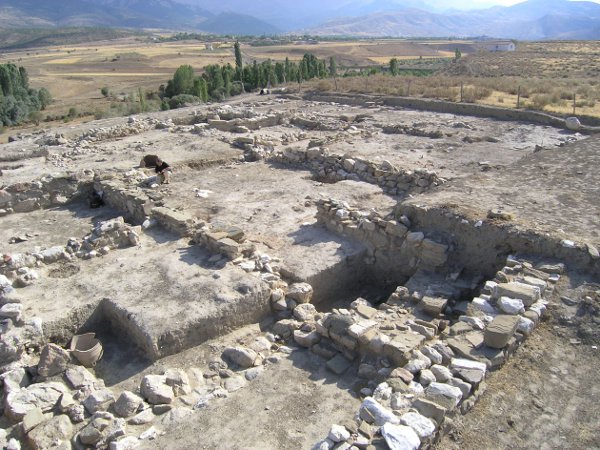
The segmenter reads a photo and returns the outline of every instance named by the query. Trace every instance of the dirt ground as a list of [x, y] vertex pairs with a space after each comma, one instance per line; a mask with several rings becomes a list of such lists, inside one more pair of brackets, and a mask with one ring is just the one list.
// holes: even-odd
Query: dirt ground
[[[189, 126], [150, 130], [133, 136], [93, 142], [85, 152], [65, 156], [66, 146], [48, 146], [49, 158], [28, 158], [5, 164], [0, 183], [7, 186], [52, 174], [92, 170], [99, 174], [112, 171], [120, 175], [134, 168], [144, 154], [157, 153], [175, 167], [172, 184], [153, 187], [132, 180], [127, 188], [205, 221], [239, 225], [260, 251], [286, 264], [289, 272], [302, 279], [334, 268], [365, 250], [356, 243], [315, 226], [316, 199], [332, 197], [366, 209], [375, 208], [385, 216], [399, 202], [447, 208], [473, 218], [485, 219], [489, 209], [501, 207], [514, 213], [514, 223], [523, 229], [599, 246], [600, 187], [595, 179], [600, 156], [600, 139], [538, 125], [369, 106], [363, 107], [247, 95], [230, 104], [235, 108], [251, 108], [256, 112], [282, 112], [287, 118], [303, 116], [324, 125], [321, 131], [300, 129], [288, 122], [242, 135], [278, 138], [294, 132], [298, 139], [289, 144], [276, 144], [275, 151], [290, 147], [306, 148], [311, 139], [332, 141], [327, 146], [331, 153], [390, 163], [406, 170], [431, 169], [447, 182], [426, 193], [394, 197], [385, 195], [380, 187], [357, 181], [322, 183], [310, 171], [261, 161], [243, 162], [243, 152], [230, 144], [235, 136], [225, 131], [196, 135]], [[490, 376], [487, 390], [471, 412], [455, 419], [456, 428], [436, 446], [440, 449], [600, 448], [596, 410], [600, 392], [596, 378], [600, 363], [598, 351], [598, 303], [584, 303], [585, 282], [595, 281], [585, 274], [571, 273], [563, 277], [552, 298], [551, 315], [505, 366]], [[258, 279], [171, 232], [156, 228], [144, 233], [139, 246], [113, 251], [101, 258], [41, 268], [41, 280], [22, 290], [26, 313], [59, 322], [74, 308], [108, 298], [137, 316], [154, 338], [199, 324], [198, 329], [240, 311], [249, 316], [252, 307], [244, 293], [260, 289]], [[359, 404], [354, 385], [355, 368], [339, 378], [326, 371], [320, 358], [299, 348], [290, 353], [278, 352], [279, 362], [267, 365], [264, 374], [244, 388], [199, 410], [145, 448], [189, 448], [288, 449], [307, 448], [326, 435], [331, 424], [351, 420]], [[239, 342], [262, 331], [256, 316], [246, 323], [224, 323], [215, 334], [184, 345], [184, 350], [152, 363], [112, 330], [106, 330], [107, 353], [95, 370], [112, 388], [133, 389], [145, 373], [157, 373], [163, 368], [205, 366], [217, 357], [228, 343]], [[0, 217], [0, 253], [12, 253], [65, 244], [69, 237], [83, 237], [96, 222], [120, 214], [108, 208], [91, 210], [83, 203], [63, 207]], [[74, 140], [89, 129], [127, 123], [125, 117], [86, 124], [71, 124], [52, 130]], [[35, 148], [38, 135], [0, 146], [0, 155]], [[151, 115], [182, 120], [213, 106], [204, 106]], [[420, 133], [386, 134], [383, 128], [402, 124]], [[365, 116], [363, 121], [350, 124], [340, 116]], [[343, 283], [331, 277], [331, 289], [343, 292]], [[322, 307], [346, 300], [346, 292]], [[25, 242], [9, 244], [14, 236], [26, 236]], [[576, 299], [575, 306], [562, 302], [564, 296]], [[59, 166], [51, 155], [61, 156]]]

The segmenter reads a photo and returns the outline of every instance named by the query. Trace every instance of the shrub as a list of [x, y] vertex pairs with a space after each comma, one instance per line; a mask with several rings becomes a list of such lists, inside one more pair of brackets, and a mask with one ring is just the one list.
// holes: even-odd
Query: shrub
[[177, 95], [168, 100], [168, 105], [170, 109], [175, 109], [186, 105], [187, 104], [193, 104], [201, 102], [200, 98], [191, 95], [185, 94], [180, 94], [182, 95]]
[[101, 88], [101, 93], [104, 97], [108, 97], [109, 93], [109, 91], [108, 86], [107, 88], [106, 86]]

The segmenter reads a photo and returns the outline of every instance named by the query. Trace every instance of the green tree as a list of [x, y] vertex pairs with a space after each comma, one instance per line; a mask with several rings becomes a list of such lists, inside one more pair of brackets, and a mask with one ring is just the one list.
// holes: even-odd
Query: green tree
[[194, 74], [193, 69], [190, 65], [181, 65], [176, 71], [173, 78], [173, 82], [172, 87], [173, 91], [173, 95], [186, 94], [191, 94], [193, 87]]
[[38, 97], [40, 104], [41, 109], [43, 110], [52, 102], [52, 98], [50, 92], [45, 88], [40, 88], [38, 92]]
[[460, 48], [456, 48], [455, 51], [455, 61], [458, 61], [462, 56], [462, 54], [460, 50], [458, 49]]
[[236, 73], [237, 77], [236, 78], [243, 83], [243, 61], [240, 44], [238, 40], [235, 41], [234, 48], [235, 57]]
[[329, 62], [329, 76], [335, 78], [337, 75], [337, 65], [335, 60], [334, 57], [330, 57]]
[[399, 60], [396, 58], [392, 58], [390, 61], [389, 65], [390, 67], [390, 71], [391, 75], [395, 76], [398, 75], [399, 71]]
[[101, 93], [104, 97], [108, 97], [109, 93], [109, 88], [105, 86], [101, 88]]

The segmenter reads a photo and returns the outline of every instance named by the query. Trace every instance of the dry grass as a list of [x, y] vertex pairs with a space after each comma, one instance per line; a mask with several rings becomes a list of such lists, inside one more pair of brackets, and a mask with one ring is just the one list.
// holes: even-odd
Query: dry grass
[[[521, 94], [520, 106], [556, 113], [572, 114], [574, 93], [576, 97], [576, 113], [600, 117], [600, 41], [519, 43], [517, 52], [493, 53], [476, 51], [475, 42], [450, 40], [428, 41], [383, 40], [320, 42], [316, 44], [296, 44], [261, 47], [241, 45], [245, 63], [268, 60], [282, 61], [287, 57], [293, 61], [299, 61], [307, 51], [322, 59], [335, 58], [342, 72], [344, 67], [386, 66], [391, 58], [400, 59], [402, 69], [438, 68], [445, 65], [445, 69], [434, 76], [427, 77], [376, 75], [365, 77], [338, 78], [338, 90], [346, 92], [428, 97], [459, 101], [461, 82], [463, 86], [463, 101], [482, 103], [512, 108], [516, 107], [519, 87]], [[168, 80], [180, 65], [190, 64], [198, 74], [205, 65], [235, 63], [232, 42], [213, 43], [213, 50], [206, 50], [204, 43], [195, 40], [161, 43], [131, 38], [87, 44], [39, 48], [0, 54], [0, 63], [12, 62], [27, 69], [32, 87], [47, 87], [56, 100], [46, 113], [53, 116], [64, 114], [72, 107], [92, 115], [96, 111], [109, 109], [114, 99], [133, 95], [140, 88], [146, 91], [155, 91]], [[332, 90], [336, 87], [331, 80], [318, 80], [302, 85], [309, 89]], [[451, 62], [456, 46], [460, 46], [463, 57], [457, 64]], [[104, 99], [99, 90], [105, 86], [111, 91], [110, 99]]]

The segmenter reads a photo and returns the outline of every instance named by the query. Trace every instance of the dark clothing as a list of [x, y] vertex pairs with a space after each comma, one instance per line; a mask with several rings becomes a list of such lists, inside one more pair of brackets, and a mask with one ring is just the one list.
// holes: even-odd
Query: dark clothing
[[155, 168], [155, 172], [157, 173], [160, 173], [164, 171], [165, 170], [170, 167], [167, 163], [163, 161], [159, 166], [158, 164]]

